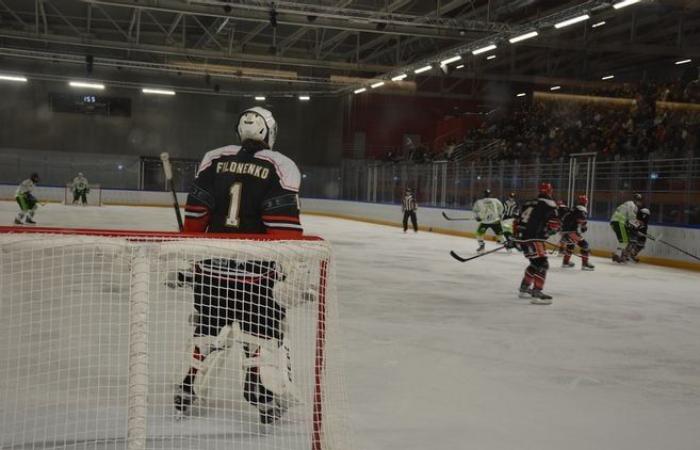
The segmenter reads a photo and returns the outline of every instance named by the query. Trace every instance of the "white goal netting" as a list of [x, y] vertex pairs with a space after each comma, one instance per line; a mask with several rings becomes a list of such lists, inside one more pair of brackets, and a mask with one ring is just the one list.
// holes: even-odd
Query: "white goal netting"
[[100, 185], [91, 183], [85, 192], [84, 199], [81, 191], [75, 190], [72, 183], [69, 183], [65, 186], [63, 204], [67, 205], [86, 206], [102, 206], [102, 190]]
[[28, 232], [0, 227], [0, 414], [0, 448], [123, 449], [345, 449], [350, 447], [345, 426], [346, 404], [342, 378], [333, 262], [328, 244], [321, 240], [283, 240], [198, 238], [167, 234], [143, 233], [73, 234], [65, 231], [38, 229]]

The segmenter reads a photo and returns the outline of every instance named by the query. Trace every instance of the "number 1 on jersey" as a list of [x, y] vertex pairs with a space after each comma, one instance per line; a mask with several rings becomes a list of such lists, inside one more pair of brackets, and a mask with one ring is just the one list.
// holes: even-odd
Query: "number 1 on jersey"
[[229, 191], [230, 197], [230, 202], [228, 214], [226, 220], [226, 225], [233, 227], [238, 227], [240, 223], [239, 212], [240, 214], [240, 207], [242, 188], [242, 182], [237, 182], [232, 184]]

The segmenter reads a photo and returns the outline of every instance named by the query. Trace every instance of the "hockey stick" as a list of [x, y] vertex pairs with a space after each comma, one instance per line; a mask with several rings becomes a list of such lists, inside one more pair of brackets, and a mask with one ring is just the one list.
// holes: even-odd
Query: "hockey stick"
[[447, 216], [445, 212], [443, 210], [442, 215], [446, 220], [451, 221], [467, 221], [476, 220], [473, 218], [456, 218]]
[[454, 251], [450, 251], [450, 255], [455, 259], [460, 262], [466, 262], [489, 254], [494, 253], [506, 247], [504, 246], [499, 246], [499, 247], [472, 257], [466, 258], [460, 256], [456, 253]]
[[[559, 249], [559, 244], [553, 243], [547, 240], [543, 239], [534, 239], [522, 240], [512, 239], [513, 242], [519, 243], [538, 242], [542, 242], [546, 245], [548, 245], [552, 246], [555, 251]], [[571, 254], [580, 258], [581, 258], [585, 257], [580, 254], [572, 252]], [[550, 253], [547, 250], [548, 254], [552, 255], [554, 253]]]
[[169, 156], [168, 152], [163, 152], [160, 154], [160, 158], [163, 164], [163, 168], [166, 179], [170, 185], [173, 198], [173, 206], [175, 210], [179, 231], [183, 231], [184, 228], [179, 205], [176, 192], [174, 185], [172, 181], [173, 177], [172, 167], [170, 163]]
[[658, 237], [653, 237], [655, 236], [645, 234], [641, 232], [637, 232], [641, 235], [653, 241], [661, 243], [666, 245], [688, 256], [697, 260], [700, 260], [700, 257], [699, 257], [663, 240]]

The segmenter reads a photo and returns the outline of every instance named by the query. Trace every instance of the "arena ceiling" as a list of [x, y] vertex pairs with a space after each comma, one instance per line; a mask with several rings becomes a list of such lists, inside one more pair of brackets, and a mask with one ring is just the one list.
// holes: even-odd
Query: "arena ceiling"
[[[476, 79], [530, 83], [582, 82], [600, 80], [600, 75], [612, 72], [639, 78], [641, 73], [671, 67], [678, 59], [700, 60], [700, 0], [646, 0], [619, 10], [610, 6], [623, 0], [297, 0], [0, 0], [0, 69], [47, 79], [90, 77], [128, 86], [146, 83], [189, 91], [225, 95], [244, 95], [261, 92], [277, 96], [304, 93], [315, 95], [339, 95], [405, 73], [409, 75], [402, 83], [387, 83], [381, 89], [407, 91], [415, 94], [454, 97], [475, 96]], [[587, 13], [590, 20], [559, 30], [553, 24]], [[508, 38], [537, 29], [539, 37], [511, 45]], [[499, 48], [474, 56], [471, 51], [493, 43]], [[439, 62], [458, 54], [462, 60], [440, 68]], [[431, 63], [433, 68], [416, 77], [412, 71]], [[605, 25], [593, 28], [592, 24], [604, 21]]]

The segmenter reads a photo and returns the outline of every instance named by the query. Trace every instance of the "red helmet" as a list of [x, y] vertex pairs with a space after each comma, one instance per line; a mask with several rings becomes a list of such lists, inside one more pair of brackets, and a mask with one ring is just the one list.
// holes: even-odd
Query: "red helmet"
[[588, 205], [588, 197], [585, 195], [580, 195], [577, 197], [577, 201], [579, 205], [586, 206]]
[[539, 187], [539, 192], [540, 194], [544, 194], [551, 197], [553, 194], [553, 187], [551, 183], [541, 183]]

